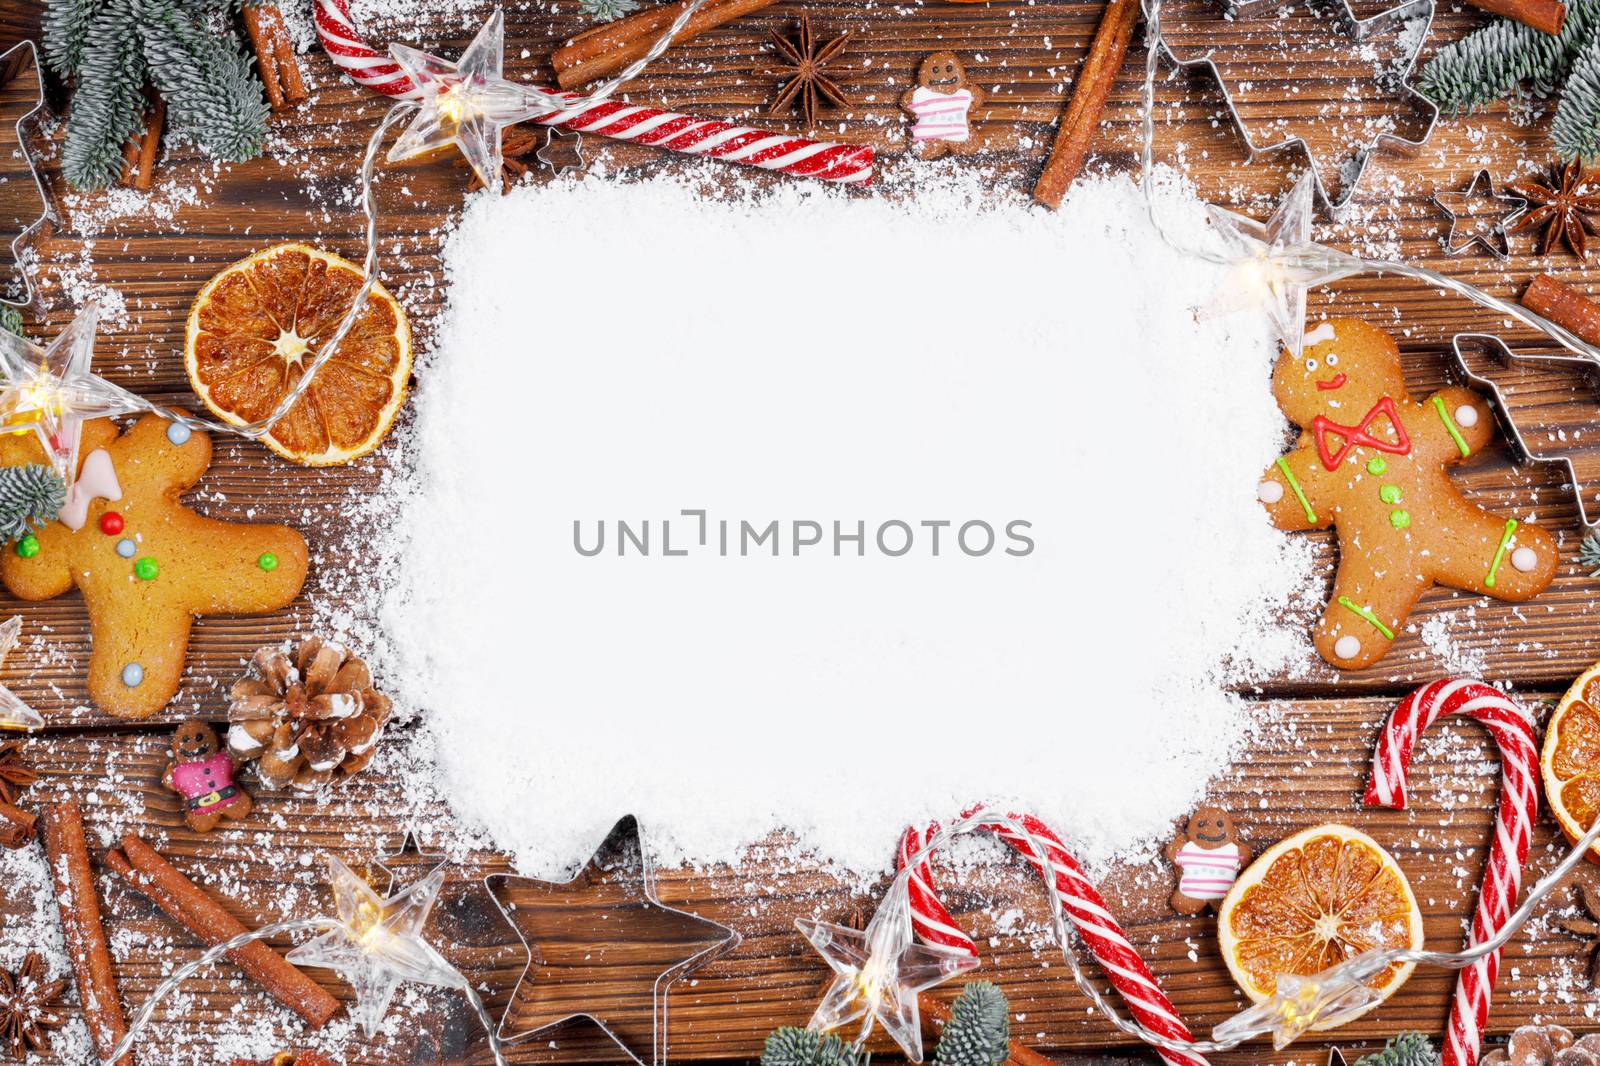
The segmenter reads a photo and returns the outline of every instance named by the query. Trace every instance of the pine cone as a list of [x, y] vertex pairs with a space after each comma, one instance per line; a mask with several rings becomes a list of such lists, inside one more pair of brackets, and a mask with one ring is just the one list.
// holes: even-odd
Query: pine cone
[[230, 691], [228, 748], [240, 761], [256, 761], [259, 778], [272, 788], [290, 785], [302, 791], [316, 791], [336, 778], [357, 774], [370, 762], [391, 708], [390, 699], [372, 688], [371, 675], [363, 661], [338, 644], [313, 636], [287, 652], [278, 646], [259, 649], [252, 658], [249, 671]]
[[1482, 1066], [1600, 1066], [1600, 1034], [1592, 1034], [1578, 1040], [1570, 1030], [1558, 1025], [1528, 1025], [1513, 1031], [1506, 1048], [1491, 1051], [1481, 1059]]

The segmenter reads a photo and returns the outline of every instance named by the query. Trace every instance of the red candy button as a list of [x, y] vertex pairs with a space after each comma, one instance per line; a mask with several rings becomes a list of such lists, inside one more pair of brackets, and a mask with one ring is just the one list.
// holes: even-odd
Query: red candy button
[[110, 536], [118, 535], [123, 531], [125, 523], [123, 518], [119, 513], [108, 511], [102, 515], [99, 521], [99, 527], [103, 534]]

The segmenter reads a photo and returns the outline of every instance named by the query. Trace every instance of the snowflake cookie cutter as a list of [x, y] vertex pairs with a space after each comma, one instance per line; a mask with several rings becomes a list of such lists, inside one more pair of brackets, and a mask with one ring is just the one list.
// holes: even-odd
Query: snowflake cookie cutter
[[[1317, 199], [1331, 215], [1338, 215], [1357, 193], [1374, 152], [1387, 148], [1403, 154], [1414, 154], [1425, 145], [1438, 123], [1440, 107], [1410, 85], [1412, 73], [1432, 25], [1436, 8], [1435, 0], [1409, 0], [1364, 18], [1358, 18], [1349, 0], [1312, 0], [1326, 3], [1345, 36], [1355, 45], [1391, 28], [1404, 31], [1407, 23], [1420, 18], [1424, 22], [1393, 80], [1399, 99], [1418, 108], [1428, 118], [1416, 138], [1383, 131], [1357, 146], [1349, 162], [1354, 165], [1335, 199], [1329, 192], [1323, 178], [1324, 167], [1332, 161], [1320, 157], [1305, 136], [1289, 135], [1268, 143], [1258, 143], [1228, 81], [1214, 57], [1215, 49], [1187, 59], [1179, 58], [1161, 29], [1160, 0], [1142, 0], [1147, 27], [1154, 26], [1160, 52], [1178, 70], [1196, 70], [1205, 73], [1220, 93], [1231, 122], [1242, 138], [1247, 164], [1266, 154], [1297, 149], [1308, 162]], [[1268, 0], [1239, 0], [1228, 5], [1228, 18], [1265, 4]], [[1348, 172], [1349, 163], [1336, 169]]]
[[1588, 530], [1600, 525], [1600, 514], [1591, 514], [1584, 498], [1584, 485], [1570, 457], [1564, 455], [1546, 456], [1533, 449], [1511, 412], [1511, 406], [1503, 389], [1493, 379], [1473, 370], [1466, 353], [1468, 348], [1487, 355], [1502, 366], [1545, 363], [1573, 368], [1587, 378], [1592, 386], [1600, 386], [1600, 367], [1592, 359], [1579, 355], [1545, 354], [1520, 354], [1513, 351], [1501, 338], [1493, 334], [1468, 332], [1453, 335], [1450, 352], [1459, 375], [1472, 387], [1488, 394], [1492, 399], [1497, 420], [1521, 462], [1555, 466], [1563, 470], [1574, 499], [1580, 523]]
[[[46, 99], [44, 74], [36, 44], [30, 39], [25, 39], [0, 54], [0, 88], [8, 87], [31, 68], [35, 73], [38, 85], [36, 101], [14, 123], [18, 152], [24, 162], [41, 206], [40, 214], [20, 230], [10, 242], [11, 267], [16, 276], [13, 282], [0, 287], [0, 304], [22, 310], [33, 305], [38, 295], [28, 257], [34, 243], [45, 235], [46, 227], [58, 222], [31, 140], [41, 133], [37, 124], [49, 111]], [[20, 288], [20, 296], [13, 295]]]

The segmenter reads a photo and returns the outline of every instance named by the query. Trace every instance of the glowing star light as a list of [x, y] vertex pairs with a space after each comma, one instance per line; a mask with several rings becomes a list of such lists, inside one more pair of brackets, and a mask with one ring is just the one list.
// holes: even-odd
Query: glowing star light
[[1281, 342], [1297, 356], [1302, 351], [1308, 290], [1360, 272], [1363, 264], [1354, 257], [1311, 241], [1310, 232], [1313, 212], [1314, 176], [1309, 170], [1301, 177], [1265, 223], [1213, 206], [1208, 209], [1213, 226], [1227, 248], [1227, 256], [1238, 268], [1230, 282], [1235, 286], [1212, 311], [1217, 314], [1260, 308], [1266, 311]]
[[914, 943], [908, 899], [886, 898], [864, 931], [808, 919], [796, 919], [796, 926], [837, 975], [811, 1019], [809, 1027], [826, 1032], [859, 1022], [856, 1041], [864, 1041], [874, 1024], [881, 1024], [913, 1062], [922, 1062], [922, 1042], [918, 1003], [918, 994], [978, 965], [977, 957], [962, 952]]
[[98, 308], [91, 302], [49, 345], [42, 347], [14, 333], [0, 329], [0, 432], [33, 432], [39, 437], [49, 462], [70, 488], [77, 476], [77, 453], [81, 424], [87, 419], [142, 410], [144, 405], [136, 397], [91, 372]]
[[429, 154], [456, 146], [486, 188], [498, 192], [501, 186], [501, 129], [526, 119], [540, 109], [529, 105], [549, 98], [503, 79], [503, 16], [497, 8], [455, 63], [397, 43], [390, 46], [390, 53], [420, 92], [418, 113], [389, 150], [387, 159], [394, 162]]
[[350, 1013], [370, 1038], [377, 1032], [400, 983], [413, 982], [444, 988], [467, 989], [465, 977], [422, 938], [421, 933], [446, 878], [443, 869], [437, 869], [400, 893], [383, 899], [339, 859], [330, 856], [328, 862], [338, 917], [342, 925], [289, 952], [289, 962], [334, 970], [351, 985], [357, 1000]]
[[[0, 684], [0, 730], [34, 730], [42, 728], [44, 724], [42, 716], [4, 686]], [[20, 617], [13, 617], [0, 624], [0, 664], [2, 664], [19, 639], [22, 624]]]

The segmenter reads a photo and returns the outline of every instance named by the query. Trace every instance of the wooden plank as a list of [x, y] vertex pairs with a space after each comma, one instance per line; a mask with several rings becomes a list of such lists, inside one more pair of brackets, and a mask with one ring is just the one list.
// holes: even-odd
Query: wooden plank
[[[1440, 725], [1417, 755], [1409, 812], [1369, 811], [1357, 807], [1372, 736], [1392, 704], [1383, 698], [1260, 704], [1265, 733], [1214, 790], [1257, 849], [1305, 826], [1338, 820], [1370, 832], [1399, 859], [1424, 907], [1429, 944], [1456, 945], [1474, 900], [1498, 782], [1497, 763], [1486, 737], [1474, 726]], [[314, 914], [327, 907], [323, 857], [334, 854], [358, 869], [395, 843], [394, 811], [405, 808], [405, 784], [382, 774], [363, 775], [323, 803], [256, 788], [257, 813], [241, 826], [199, 837], [180, 826], [177, 799], [159, 785], [166, 736], [58, 734], [32, 741], [31, 754], [46, 774], [29, 801], [71, 796], [85, 803], [92, 839], [108, 844], [132, 826], [199, 882], [225, 890], [247, 923]], [[682, 1060], [751, 1058], [773, 1025], [802, 1024], [815, 1004], [827, 971], [792, 928], [795, 917], [842, 918], [866, 901], [836, 876], [782, 856], [782, 847], [735, 869], [657, 871], [660, 900], [735, 927], [745, 938], [739, 948], [672, 993], [671, 1052]], [[960, 876], [942, 868], [945, 899], [984, 949], [984, 975], [1002, 983], [1019, 1015], [1017, 1034], [1044, 1049], [1112, 1047], [1122, 1043], [1072, 986], [1049, 938], [1045, 903], [1035, 877], [1016, 862], [997, 854], [997, 865]], [[1186, 1017], [1206, 1029], [1243, 1005], [1216, 952], [1213, 918], [1179, 918], [1165, 904], [1174, 881], [1160, 860], [1119, 865], [1101, 878], [1107, 897]], [[480, 877], [507, 869], [500, 856], [473, 851], [455, 869], [429, 936], [477, 982], [498, 1011], [520, 975], [527, 956], [487, 898]], [[1589, 996], [1578, 984], [1577, 946], [1541, 920], [1509, 948], [1496, 998], [1495, 1031], [1533, 1019], [1590, 1027]], [[135, 1007], [166, 972], [198, 949], [142, 899], [104, 877], [101, 885], [125, 1000]], [[194, 996], [163, 1017], [157, 1043], [202, 1042], [240, 1026], [240, 1019], [281, 1018], [257, 993], [225, 970], [194, 981]], [[1439, 1031], [1455, 975], [1422, 970], [1394, 999], [1339, 1034], [1350, 1041], [1375, 1040], [1404, 1027]], [[576, 1030], [517, 1050], [514, 1062], [577, 1062], [609, 1058], [604, 1044]], [[459, 1046], [477, 1041], [476, 1026], [446, 997], [430, 997], [428, 1039]], [[408, 1024], [401, 1039], [346, 1043], [353, 1062], [402, 1062], [419, 1028]], [[1546, 870], [1560, 857], [1551, 823], [1540, 820], [1530, 869]], [[0, 916], [33, 905], [0, 887]], [[1251, 1053], [1231, 1061], [1280, 1061]]]

